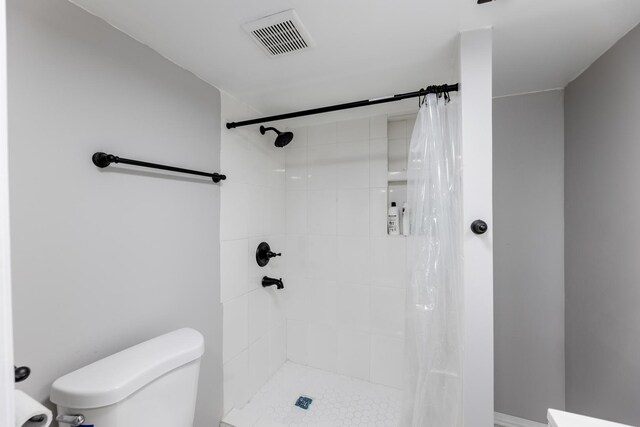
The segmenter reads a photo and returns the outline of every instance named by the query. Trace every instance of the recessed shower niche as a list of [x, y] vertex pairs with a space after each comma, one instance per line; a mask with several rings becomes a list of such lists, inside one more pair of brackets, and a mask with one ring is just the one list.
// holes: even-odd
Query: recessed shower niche
[[[399, 216], [399, 237], [409, 233], [402, 230], [403, 205], [407, 200], [407, 174], [408, 154], [411, 136], [415, 124], [416, 114], [410, 114], [401, 116], [389, 117], [387, 127], [388, 139], [387, 155], [388, 159], [388, 197], [387, 210], [394, 202], [398, 210]], [[387, 233], [391, 235], [388, 228]]]

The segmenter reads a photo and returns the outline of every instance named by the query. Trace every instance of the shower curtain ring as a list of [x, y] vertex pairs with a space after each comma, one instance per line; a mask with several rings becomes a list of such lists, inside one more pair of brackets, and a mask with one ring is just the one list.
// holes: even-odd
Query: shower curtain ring
[[427, 87], [424, 95], [423, 98], [421, 105], [425, 105], [427, 100], [428, 95], [432, 90], [433, 92], [433, 87], [432, 85]]

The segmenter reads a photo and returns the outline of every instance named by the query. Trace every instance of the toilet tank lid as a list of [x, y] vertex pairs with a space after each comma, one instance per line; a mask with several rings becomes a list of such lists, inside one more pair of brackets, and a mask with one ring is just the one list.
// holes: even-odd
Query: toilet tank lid
[[124, 350], [86, 366], [57, 379], [52, 386], [50, 400], [54, 403], [63, 407], [80, 409], [97, 408], [117, 403], [166, 373], [201, 357], [204, 352], [204, 338], [198, 331], [188, 328], [183, 328], [152, 339]]

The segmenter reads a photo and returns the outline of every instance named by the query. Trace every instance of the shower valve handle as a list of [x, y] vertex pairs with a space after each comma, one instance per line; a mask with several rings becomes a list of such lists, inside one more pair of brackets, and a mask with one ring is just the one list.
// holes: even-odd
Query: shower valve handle
[[268, 264], [271, 258], [277, 257], [283, 255], [280, 253], [276, 253], [272, 251], [268, 243], [262, 241], [258, 246], [256, 252], [256, 261], [260, 267], [264, 267]]

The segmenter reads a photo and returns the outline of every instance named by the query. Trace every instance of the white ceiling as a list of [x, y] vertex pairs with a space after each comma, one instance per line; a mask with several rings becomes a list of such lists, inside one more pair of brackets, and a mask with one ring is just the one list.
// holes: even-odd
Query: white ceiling
[[[494, 27], [494, 95], [498, 96], [563, 87], [640, 21], [640, 0], [500, 0], [484, 5], [477, 5], [475, 0], [119, 0], [71, 0], [210, 83], [245, 101], [265, 113], [275, 113], [414, 90], [433, 84], [452, 82], [457, 79], [457, 35], [460, 31], [489, 26]], [[314, 49], [279, 58], [268, 58], [241, 28], [241, 24], [291, 8], [295, 9], [317, 44]]]

